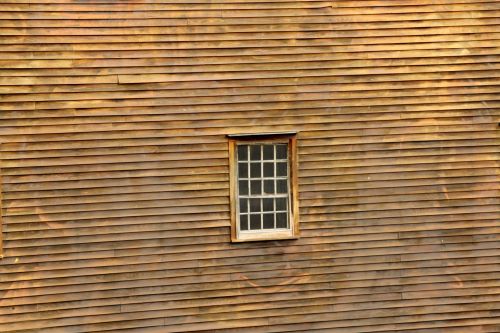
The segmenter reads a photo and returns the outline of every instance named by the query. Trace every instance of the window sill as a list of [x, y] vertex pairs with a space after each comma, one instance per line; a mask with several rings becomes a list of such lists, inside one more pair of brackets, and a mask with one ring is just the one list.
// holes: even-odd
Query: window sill
[[267, 234], [256, 234], [241, 236], [240, 234], [240, 237], [236, 239], [231, 239], [231, 242], [236, 243], [248, 242], [265, 241], [286, 240], [296, 240], [300, 238], [299, 236], [298, 236], [287, 234], [286, 235], [274, 233], [269, 233]]

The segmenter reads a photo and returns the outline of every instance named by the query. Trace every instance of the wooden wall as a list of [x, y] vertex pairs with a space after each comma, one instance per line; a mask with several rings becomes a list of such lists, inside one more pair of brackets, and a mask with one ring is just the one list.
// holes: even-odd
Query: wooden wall
[[[0, 262], [0, 332], [32, 333], [289, 332], [331, 333], [392, 332], [417, 333], [500, 332], [500, 262], [499, 183], [500, 1], [490, 0], [295, 0], [0, 0], [0, 133], [2, 146], [4, 257]], [[299, 131], [299, 182], [302, 239], [294, 241], [230, 244], [227, 133]]]

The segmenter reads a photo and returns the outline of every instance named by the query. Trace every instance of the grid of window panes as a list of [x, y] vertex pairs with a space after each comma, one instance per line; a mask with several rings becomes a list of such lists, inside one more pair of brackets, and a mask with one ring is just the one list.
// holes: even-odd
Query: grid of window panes
[[238, 144], [237, 149], [238, 191], [238, 211], [240, 231], [252, 232], [289, 229], [289, 178], [288, 143], [269, 143], [251, 144]]

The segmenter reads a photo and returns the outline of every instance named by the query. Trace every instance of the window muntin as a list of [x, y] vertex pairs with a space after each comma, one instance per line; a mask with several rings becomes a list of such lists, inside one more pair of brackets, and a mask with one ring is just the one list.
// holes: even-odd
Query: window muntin
[[252, 136], [235, 139], [230, 139], [231, 179], [231, 205], [232, 241], [238, 241], [263, 240], [296, 238], [298, 234], [296, 172], [295, 135], [290, 135], [279, 137], [271, 137], [265, 134], [265, 137], [257, 136]]

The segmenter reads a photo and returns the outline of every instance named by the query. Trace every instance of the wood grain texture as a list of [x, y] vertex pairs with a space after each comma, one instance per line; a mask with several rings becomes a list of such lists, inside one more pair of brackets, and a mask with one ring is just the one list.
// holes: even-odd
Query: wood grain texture
[[[163, 333], [167, 332], [248, 333], [292, 332], [323, 333], [397, 332], [412, 333], [500, 333], [500, 168], [500, 101], [500, 3], [492, 0], [333, 0], [126, 0], [0, 0], [0, 254], [0, 331], [7, 333]], [[230, 156], [227, 134], [297, 131], [296, 200], [301, 237], [295, 240], [231, 243]]]

